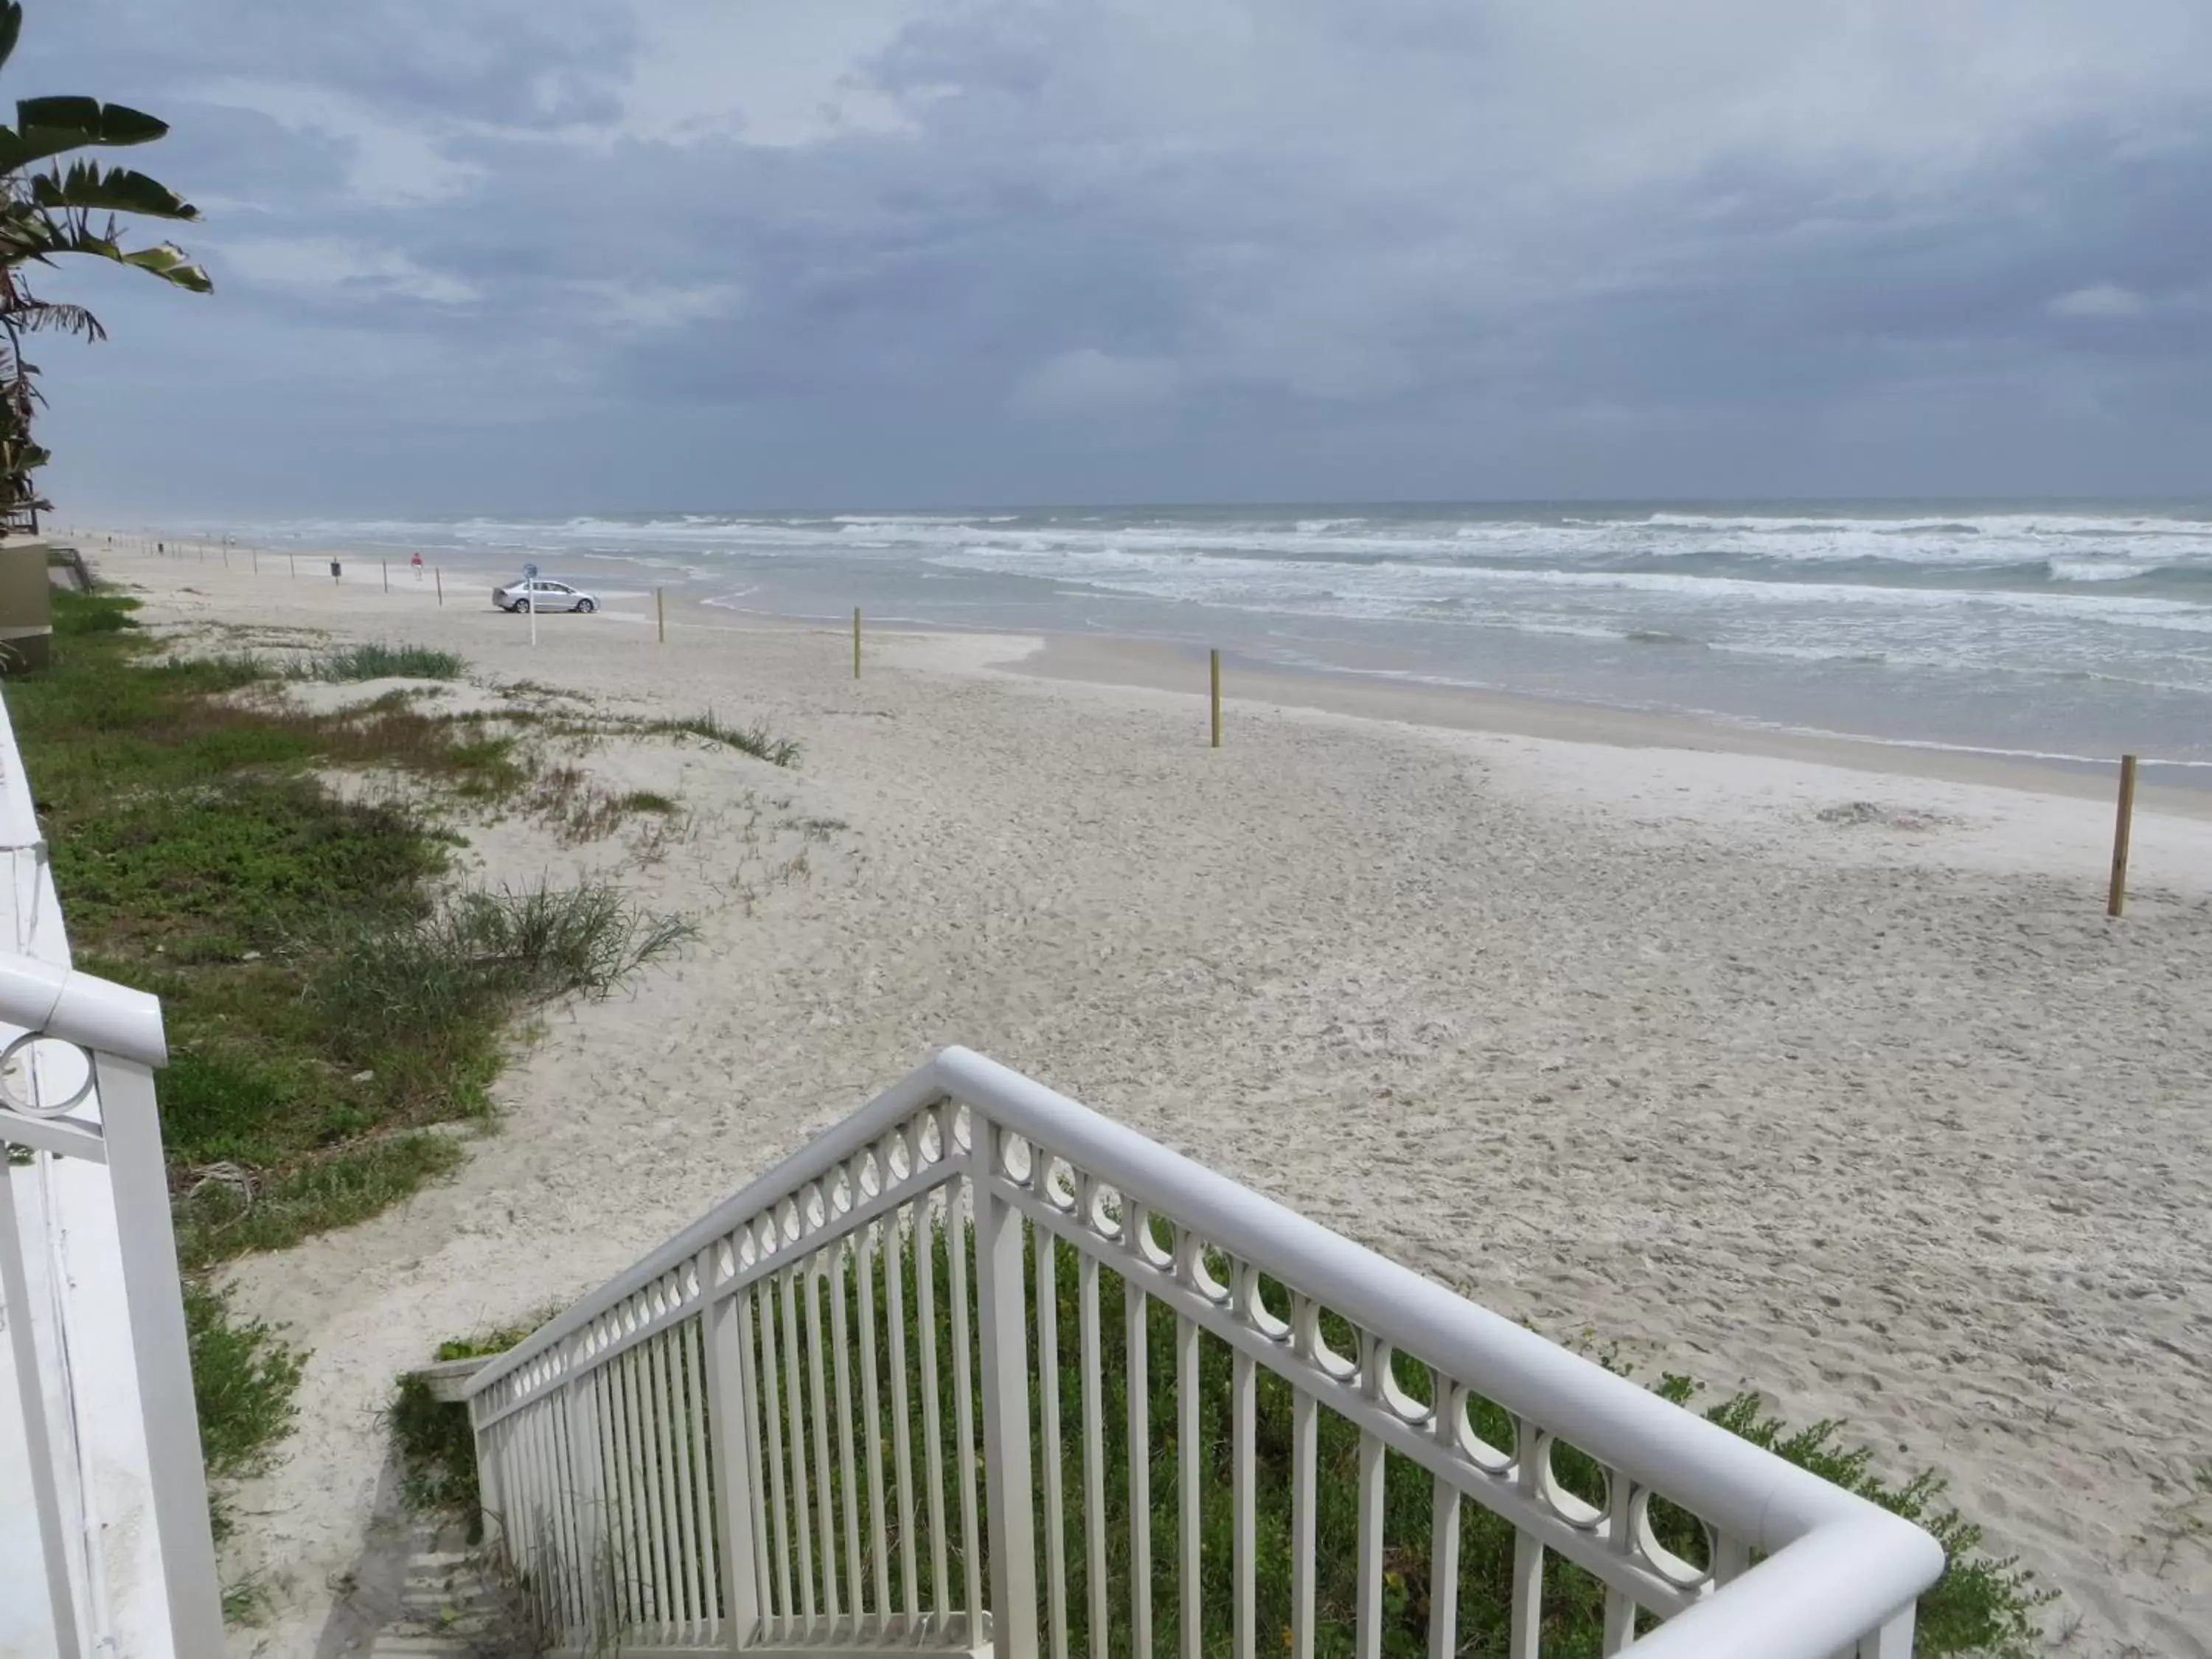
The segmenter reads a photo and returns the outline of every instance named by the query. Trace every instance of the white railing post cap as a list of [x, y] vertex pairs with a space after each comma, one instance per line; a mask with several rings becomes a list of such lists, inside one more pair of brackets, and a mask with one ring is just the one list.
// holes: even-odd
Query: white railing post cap
[[156, 1066], [166, 1064], [167, 1053], [159, 1000], [152, 995], [92, 975], [21, 955], [0, 952], [0, 1020], [23, 1029]]

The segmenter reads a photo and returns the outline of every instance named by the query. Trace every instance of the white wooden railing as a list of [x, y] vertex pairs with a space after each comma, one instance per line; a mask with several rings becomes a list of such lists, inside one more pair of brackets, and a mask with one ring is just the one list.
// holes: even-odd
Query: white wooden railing
[[1943, 1568], [1927, 1534], [982, 1056], [951, 1048], [482, 1371], [468, 1385], [489, 1531], [516, 1572], [549, 1651], [866, 1654], [890, 1649], [1029, 1655], [1334, 1653], [1541, 1654], [1578, 1596], [1607, 1650], [1717, 1659], [1905, 1659], [1917, 1596]]
[[12, 730], [0, 704], [0, 1656], [69, 1659], [198, 1659], [222, 1652], [222, 1628], [153, 1076], [167, 1057], [160, 1006], [155, 998], [71, 969], [61, 914]]

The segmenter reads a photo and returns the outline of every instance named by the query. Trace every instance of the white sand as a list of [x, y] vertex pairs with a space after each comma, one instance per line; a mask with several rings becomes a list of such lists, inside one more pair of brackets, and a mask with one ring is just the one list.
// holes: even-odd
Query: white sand
[[[692, 745], [614, 744], [591, 763], [687, 798], [700, 834], [633, 881], [648, 901], [701, 910], [704, 941], [630, 998], [560, 1012], [499, 1088], [510, 1116], [455, 1182], [347, 1234], [237, 1267], [240, 1297], [316, 1351], [289, 1462], [246, 1492], [234, 1563], [279, 1578], [284, 1609], [249, 1651], [316, 1652], [338, 1576], [354, 1569], [382, 1473], [378, 1407], [434, 1342], [588, 1289], [946, 1041], [975, 1046], [1559, 1338], [1617, 1339], [1638, 1363], [1765, 1389], [1792, 1419], [1847, 1416], [1893, 1473], [1939, 1466], [1966, 1510], [2064, 1595], [2050, 1622], [2079, 1655], [2212, 1652], [2212, 1572], [2197, 1473], [2212, 1455], [2211, 1169], [2203, 1154], [2212, 1051], [2212, 824], [2151, 813], [2136, 824], [2138, 896], [2122, 923], [2103, 916], [2108, 805], [1787, 758], [1502, 737], [1232, 702], [1228, 748], [1209, 752], [1198, 697], [1007, 675], [1023, 641], [884, 638], [855, 685], [842, 638], [683, 613], [663, 648], [641, 613], [544, 618], [535, 654], [520, 622], [452, 603], [116, 556], [111, 573], [164, 592], [153, 611], [453, 646], [489, 676], [571, 687], [623, 709], [761, 717], [808, 745], [796, 775]], [[493, 868], [532, 875], [549, 859], [538, 832], [512, 822], [477, 838]], [[613, 866], [615, 843], [553, 860]]]

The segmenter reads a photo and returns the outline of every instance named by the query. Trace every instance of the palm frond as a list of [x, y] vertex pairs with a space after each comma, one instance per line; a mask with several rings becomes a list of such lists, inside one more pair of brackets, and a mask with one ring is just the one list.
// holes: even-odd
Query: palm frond
[[42, 301], [27, 296], [12, 303], [0, 299], [0, 316], [4, 316], [27, 332], [57, 331], [97, 343], [107, 337], [105, 327], [89, 309], [75, 304]]

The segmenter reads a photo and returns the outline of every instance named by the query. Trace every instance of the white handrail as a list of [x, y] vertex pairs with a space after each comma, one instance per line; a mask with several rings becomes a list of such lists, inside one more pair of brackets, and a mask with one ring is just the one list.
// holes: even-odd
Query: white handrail
[[1395, 1347], [1420, 1355], [1497, 1401], [1765, 1550], [1778, 1550], [1823, 1522], [1887, 1515], [1869, 1504], [1597, 1365], [982, 1055], [952, 1047], [932, 1062], [940, 1088], [1026, 1136], [1042, 1140], [1104, 1181], [1144, 1195], [1146, 1203], [1175, 1216], [1201, 1218], [1208, 1240], [1351, 1318]]
[[1875, 1634], [1875, 1651], [1867, 1659], [1911, 1659], [1909, 1630], [1900, 1643], [1884, 1628], [1942, 1573], [1942, 1548], [1923, 1531], [1869, 1505], [1872, 1517], [1835, 1522], [1806, 1535], [1717, 1594], [1678, 1615], [1634, 1644], [1638, 1659], [1779, 1659], [1785, 1655], [1848, 1653], [1862, 1633]]
[[804, 1146], [631, 1267], [615, 1276], [513, 1348], [489, 1361], [462, 1392], [471, 1399], [587, 1326], [593, 1319], [691, 1260], [701, 1249], [731, 1231], [732, 1228], [869, 1145], [894, 1124], [945, 1094], [937, 1067], [945, 1055], [941, 1054], [884, 1090], [857, 1112]]
[[103, 1050], [156, 1068], [167, 1063], [167, 1049], [159, 1000], [150, 994], [87, 974], [25, 956], [0, 951], [0, 1022], [91, 1049]]
[[[979, 1279], [984, 1472], [991, 1483], [991, 1636], [1010, 1656], [1036, 1652], [1040, 1595], [1030, 1550], [1029, 1388], [1058, 1387], [1025, 1370], [1024, 1229], [1033, 1229], [1042, 1299], [1048, 1239], [1122, 1274], [1132, 1308], [1171, 1306], [1190, 1336], [1227, 1342], [1247, 1377], [1254, 1363], [1288, 1377], [1302, 1399], [1355, 1421], [1378, 1481], [1386, 1446], [1431, 1468], [1441, 1514], [1467, 1497], [1513, 1519], [1522, 1535], [1516, 1585], [1538, 1584], [1547, 1545], [1598, 1573], [1607, 1586], [1607, 1652], [1629, 1645], [1639, 1604], [1669, 1619], [1634, 1646], [1653, 1655], [1821, 1659], [1842, 1651], [1905, 1659], [1915, 1599], [1943, 1570], [1942, 1548], [1921, 1529], [1036, 1083], [969, 1050], [949, 1048], [476, 1375], [469, 1386], [489, 1491], [575, 1510], [563, 1480], [601, 1482], [597, 1458], [552, 1441], [610, 1415], [605, 1479], [620, 1481], [637, 1435], [693, 1412], [685, 1345], [702, 1340], [718, 1411], [753, 1426], [716, 1441], [743, 1450], [745, 1468], [714, 1467], [712, 1489], [755, 1510], [747, 1546], [726, 1565], [724, 1608], [763, 1608], [770, 1552], [760, 1515], [783, 1515], [775, 1352], [820, 1363], [819, 1330], [798, 1341], [793, 1310], [823, 1277], [842, 1286], [841, 1252], [859, 1251], [860, 1298], [872, 1308], [874, 1231], [899, 1224], [945, 1233], [971, 1193], [975, 1238], [948, 1237], [956, 1291], [971, 1248]], [[1390, 1402], [1389, 1352], [1419, 1357], [1440, 1388], [1478, 1392], [1512, 1415], [1522, 1448], [1504, 1470], [1465, 1461], [1455, 1430]], [[1246, 1307], [1255, 1273], [1279, 1282], [1304, 1308], [1340, 1314], [1363, 1334], [1358, 1372], [1330, 1372]], [[1702, 1577], [1676, 1578], [1638, 1535], [1644, 1494], [1659, 1494], [1706, 1523], [1715, 1560]], [[1553, 1441], [1577, 1446], [1605, 1469], [1612, 1508], [1602, 1515], [1542, 1490]], [[781, 1625], [722, 1632], [731, 1651], [823, 1636], [811, 1603], [794, 1613], [782, 1578]], [[1101, 1231], [1083, 1200], [1052, 1196], [1041, 1170], [1048, 1161], [1095, 1192], [1118, 1193], [1121, 1221]], [[865, 1653], [891, 1638], [894, 1609], [880, 1605], [863, 1621], [857, 1593], [834, 1650]], [[1241, 1267], [1244, 1291], [1209, 1293], [1191, 1251], [1201, 1245]], [[933, 1627], [975, 1644], [973, 1579], [956, 1623], [940, 1577]], [[640, 1539], [656, 1535], [645, 1498], [603, 1497]], [[1172, 1221], [1178, 1252], [1160, 1258], [1138, 1215]], [[1380, 1603], [1380, 1507], [1370, 1590], [1362, 1577], [1363, 1622]], [[955, 1364], [967, 1364], [964, 1292], [954, 1295]], [[756, 1329], [765, 1402], [734, 1379], [753, 1364]], [[645, 1426], [622, 1441], [621, 1413], [642, 1399]], [[801, 1404], [796, 1369], [785, 1379], [794, 1437]], [[808, 1450], [793, 1441], [791, 1474], [804, 1481]], [[839, 1460], [817, 1455], [815, 1479], [830, 1483]], [[810, 1583], [802, 1518], [798, 1573], [779, 1573]], [[763, 1469], [779, 1483], [767, 1511], [759, 1488]], [[973, 1519], [960, 1531], [963, 1553], [976, 1547]], [[955, 1146], [955, 1108], [965, 1108], [964, 1139]], [[1015, 1168], [1016, 1137], [1034, 1164]], [[1055, 1568], [1047, 1600], [1065, 1595]]]

